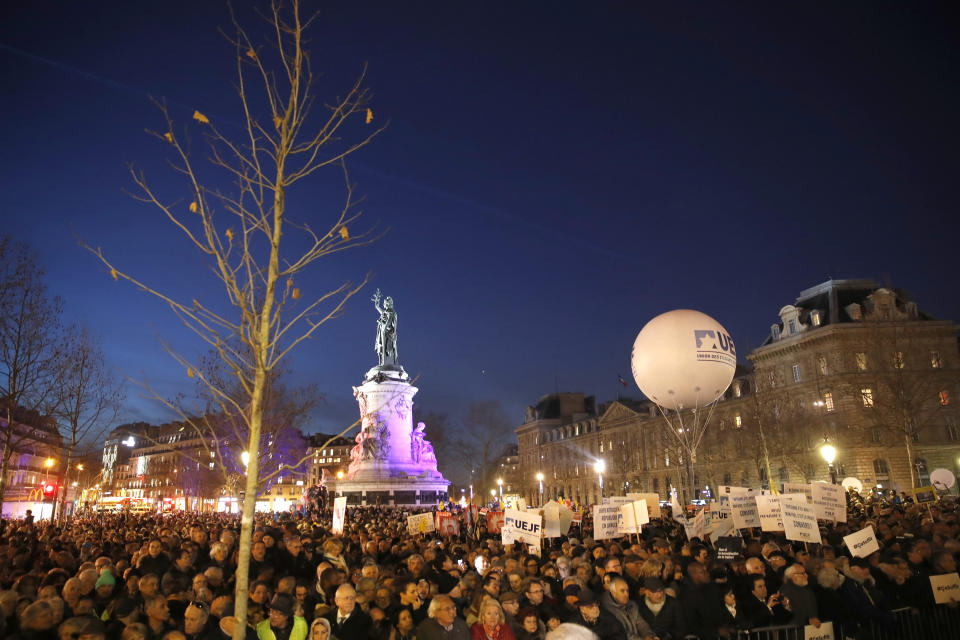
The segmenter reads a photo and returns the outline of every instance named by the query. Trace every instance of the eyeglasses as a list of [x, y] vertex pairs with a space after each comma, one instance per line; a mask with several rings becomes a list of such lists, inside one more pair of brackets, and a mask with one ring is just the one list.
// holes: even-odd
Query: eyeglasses
[[207, 609], [208, 607], [207, 603], [206, 603], [202, 601], [198, 601], [194, 600], [196, 601], [190, 601], [189, 605], [201, 609]]

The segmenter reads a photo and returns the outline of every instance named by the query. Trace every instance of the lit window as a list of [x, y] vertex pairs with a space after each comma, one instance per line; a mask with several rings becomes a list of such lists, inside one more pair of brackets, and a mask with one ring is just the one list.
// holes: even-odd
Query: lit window
[[893, 365], [895, 369], [904, 369], [904, 357], [902, 352], [898, 351], [894, 354], [893, 361]]
[[939, 398], [941, 406], [946, 406], [950, 404], [949, 392], [946, 390], [941, 390], [939, 393]]
[[867, 361], [866, 354], [862, 352], [855, 353], [856, 365], [858, 371], [863, 371], [867, 370]]
[[820, 326], [821, 322], [821, 319], [819, 310], [815, 310], [810, 312], [810, 318], [813, 326]]
[[824, 404], [828, 412], [834, 411], [835, 407], [832, 392], [824, 392]]
[[930, 354], [931, 367], [937, 369], [942, 368], [942, 364], [939, 352], [940, 351], [932, 350]]
[[792, 369], [794, 382], [799, 382], [800, 380], [800, 369], [798, 364], [793, 364]]
[[820, 356], [817, 361], [817, 365], [820, 375], [827, 375], [828, 371], [827, 364], [827, 360], [825, 356]]
[[860, 389], [861, 398], [863, 406], [867, 408], [870, 408], [874, 407], [874, 398], [872, 388], [865, 388]]
[[792, 319], [790, 320], [789, 321], [789, 329], [791, 334], [793, 334], [797, 332], [796, 321]]
[[741, 416], [738, 412], [734, 417], [734, 421], [736, 428], [742, 428], [742, 420]]

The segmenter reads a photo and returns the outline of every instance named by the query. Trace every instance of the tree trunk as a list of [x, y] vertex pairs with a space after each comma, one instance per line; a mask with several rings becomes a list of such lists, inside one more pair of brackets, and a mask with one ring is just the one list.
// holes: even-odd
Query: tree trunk
[[7, 473], [11, 454], [10, 431], [12, 424], [8, 416], [7, 427], [8, 431], [7, 435], [4, 439], [2, 458], [0, 458], [0, 510], [2, 508], [7, 488]]

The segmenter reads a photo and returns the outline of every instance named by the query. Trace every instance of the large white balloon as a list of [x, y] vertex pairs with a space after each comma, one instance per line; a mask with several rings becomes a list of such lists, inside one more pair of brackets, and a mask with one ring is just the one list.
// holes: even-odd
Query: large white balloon
[[699, 311], [682, 309], [668, 312], [655, 317], [639, 332], [634, 344], [631, 362], [634, 379], [645, 395], [665, 409], [693, 409], [709, 405], [722, 395], [729, 386], [735, 373], [736, 357], [734, 342], [724, 328], [714, 319]]

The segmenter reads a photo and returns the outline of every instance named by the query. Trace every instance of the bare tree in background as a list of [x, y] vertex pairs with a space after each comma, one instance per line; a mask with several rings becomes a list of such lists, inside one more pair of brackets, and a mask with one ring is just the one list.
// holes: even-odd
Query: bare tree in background
[[465, 445], [472, 456], [473, 468], [479, 468], [478, 483], [485, 488], [493, 479], [495, 472], [494, 464], [503, 452], [506, 446], [515, 440], [514, 428], [502, 406], [496, 400], [471, 404], [463, 420], [463, 425], [466, 431]]
[[[343, 309], [345, 302], [365, 285], [345, 283], [303, 301], [298, 277], [320, 259], [373, 240], [369, 232], [357, 233], [352, 226], [360, 216], [344, 163], [346, 157], [369, 143], [384, 127], [374, 125], [363, 73], [344, 95], [322, 105], [325, 113], [314, 118], [315, 78], [304, 42], [305, 32], [317, 15], [302, 19], [299, 0], [292, 0], [288, 9], [273, 1], [265, 18], [273, 41], [257, 46], [233, 14], [232, 23], [243, 134], [233, 139], [212, 119], [196, 110], [192, 117], [204, 131], [215, 178], [202, 175], [191, 154], [187, 136], [178, 132], [165, 105], [160, 104], [164, 128], [151, 133], [172, 155], [171, 166], [184, 180], [185, 190], [170, 198], [153, 189], [142, 172], [130, 170], [145, 202], [156, 206], [181, 233], [189, 246], [205, 256], [225, 295], [225, 308], [164, 293], [126, 272], [97, 249], [92, 249], [115, 280], [123, 279], [167, 303], [183, 323], [214, 349], [243, 394], [239, 398], [207, 379], [189, 357], [171, 352], [191, 376], [198, 377], [212, 396], [232, 408], [231, 415], [240, 416], [246, 428], [249, 463], [243, 507], [235, 598], [237, 623], [234, 638], [240, 640], [247, 625], [248, 565], [259, 471], [264, 413], [269, 376], [293, 350]], [[325, 219], [317, 211], [293, 221], [287, 208], [290, 188], [327, 166], [344, 172], [345, 203]], [[353, 126], [369, 128], [361, 134]]]
[[55, 446], [56, 428], [48, 416], [57, 410], [59, 398], [57, 391], [65, 350], [61, 320], [61, 300], [48, 296], [43, 272], [31, 251], [24, 245], [3, 236], [0, 240], [0, 352], [0, 399], [4, 423], [0, 429], [0, 505], [5, 498], [13, 457], [40, 442]]
[[80, 458], [84, 457], [91, 447], [102, 442], [111, 422], [116, 416], [122, 400], [121, 388], [107, 367], [101, 345], [93, 339], [85, 328], [72, 328], [68, 331], [64, 355], [57, 379], [57, 420], [64, 447], [65, 461], [59, 501], [59, 518], [65, 515], [66, 496], [71, 477], [78, 477], [78, 470], [74, 468]]

